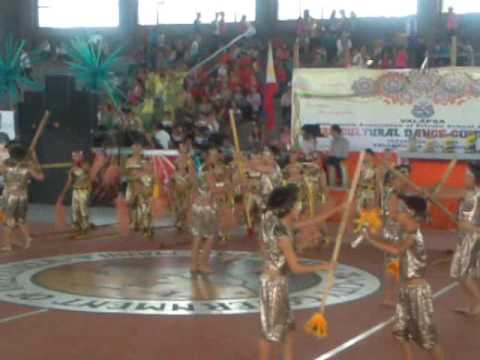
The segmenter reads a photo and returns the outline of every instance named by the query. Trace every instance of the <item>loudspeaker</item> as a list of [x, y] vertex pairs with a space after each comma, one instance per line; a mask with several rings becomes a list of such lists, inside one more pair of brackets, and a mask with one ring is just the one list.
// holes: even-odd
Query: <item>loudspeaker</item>
[[[93, 131], [97, 124], [97, 96], [86, 92], [76, 92], [73, 78], [66, 76], [49, 76], [46, 81], [46, 93], [26, 93], [24, 103], [19, 105], [18, 117], [19, 129], [22, 141], [27, 147], [32, 139], [45, 110], [49, 110], [51, 114], [48, 124], [36, 148], [40, 163], [45, 164], [71, 162], [71, 153], [82, 149], [88, 160], [93, 143]], [[57, 198], [64, 186], [68, 172], [68, 168], [54, 169], [45, 171], [46, 178], [44, 182], [33, 181], [30, 188], [31, 201], [41, 203], [55, 203]]]
[[53, 113], [60, 108], [70, 108], [72, 101], [72, 97], [75, 91], [75, 83], [74, 78], [69, 76], [63, 75], [51, 75], [46, 77], [45, 84], [46, 107]]

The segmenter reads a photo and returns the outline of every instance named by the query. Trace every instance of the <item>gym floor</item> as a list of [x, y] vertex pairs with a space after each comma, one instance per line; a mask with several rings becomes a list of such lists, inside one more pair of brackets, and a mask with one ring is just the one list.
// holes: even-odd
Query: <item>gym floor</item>
[[[178, 234], [169, 224], [168, 219], [157, 225], [154, 241], [146, 241], [134, 234], [123, 236], [117, 233], [116, 227], [105, 225], [113, 221], [113, 210], [95, 209], [92, 220], [100, 225], [86, 239], [74, 240], [65, 233], [55, 233], [50, 219], [53, 209], [35, 205], [30, 212], [34, 241], [31, 248], [0, 256], [0, 346], [2, 359], [28, 360], [141, 359], [145, 360], [172, 359], [256, 359], [260, 334], [258, 309], [255, 304], [259, 259], [255, 240], [237, 234], [225, 245], [218, 245], [212, 260], [216, 273], [209, 277], [189, 274], [189, 238]], [[315, 296], [321, 288], [321, 275], [293, 277], [291, 281], [292, 302], [296, 319], [295, 344], [296, 359], [303, 360], [401, 359], [400, 348], [391, 336], [390, 321], [394, 309], [382, 306], [383, 254], [367, 246], [352, 249], [347, 243], [342, 249], [340, 270], [336, 280], [336, 293], [326, 311], [329, 327], [329, 336], [323, 340], [312, 337], [303, 332], [303, 325], [314, 312], [318, 302]], [[427, 230], [425, 234], [430, 264], [427, 277], [435, 294], [435, 318], [441, 342], [451, 360], [477, 360], [480, 354], [480, 320], [465, 317], [451, 310], [464, 302], [459, 288], [449, 276], [448, 250], [455, 248], [456, 233]], [[328, 260], [332, 249], [328, 247], [306, 253], [302, 257], [315, 260]], [[428, 355], [416, 349], [415, 359], [429, 359]]]

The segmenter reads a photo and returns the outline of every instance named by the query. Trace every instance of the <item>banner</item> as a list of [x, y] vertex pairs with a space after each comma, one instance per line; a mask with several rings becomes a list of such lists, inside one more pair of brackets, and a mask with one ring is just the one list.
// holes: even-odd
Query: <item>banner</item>
[[[319, 124], [323, 135], [329, 136], [330, 125], [337, 124], [342, 128], [344, 135], [350, 142], [351, 150], [358, 151], [369, 148], [375, 151], [383, 151], [386, 147], [398, 151], [451, 152], [474, 152], [477, 134], [480, 134], [480, 68], [444, 68], [430, 70], [426, 72], [411, 70], [394, 71], [361, 69], [296, 69], [293, 78], [292, 125], [292, 135], [295, 142], [299, 140], [302, 126], [310, 124]], [[329, 147], [329, 138], [318, 138], [319, 148]]]
[[0, 111], [0, 132], [2, 132], [8, 135], [10, 140], [11, 140], [15, 139], [16, 135], [15, 130], [15, 113], [12, 111]]

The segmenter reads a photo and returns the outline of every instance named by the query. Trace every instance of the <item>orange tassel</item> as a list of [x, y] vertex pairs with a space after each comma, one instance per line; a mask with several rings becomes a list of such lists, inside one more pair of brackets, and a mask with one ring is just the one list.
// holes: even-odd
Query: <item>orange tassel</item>
[[304, 329], [306, 333], [315, 336], [319, 338], [324, 338], [328, 336], [328, 323], [323, 313], [317, 312], [310, 319], [305, 325]]
[[54, 229], [57, 231], [65, 231], [67, 228], [67, 226], [65, 218], [65, 208], [62, 202], [57, 202], [55, 208], [55, 222]]
[[129, 212], [125, 198], [121, 195], [119, 195], [116, 200], [117, 219], [119, 227], [120, 232], [125, 235], [128, 234], [129, 230]]
[[398, 260], [393, 260], [389, 262], [387, 266], [387, 272], [392, 275], [395, 279], [400, 280], [400, 261]]

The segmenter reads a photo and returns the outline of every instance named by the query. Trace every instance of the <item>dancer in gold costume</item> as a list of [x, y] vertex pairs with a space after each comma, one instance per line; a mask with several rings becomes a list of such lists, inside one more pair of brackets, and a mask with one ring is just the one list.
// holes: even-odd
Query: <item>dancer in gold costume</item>
[[139, 233], [140, 231], [146, 240], [152, 240], [153, 238], [152, 218], [153, 200], [155, 180], [153, 165], [151, 161], [145, 159], [142, 163], [142, 167], [138, 175], [138, 179], [134, 189], [135, 193], [134, 195], [136, 199], [136, 223]]
[[73, 167], [70, 169], [67, 182], [59, 198], [58, 202], [63, 203], [65, 195], [70, 188], [73, 188], [72, 195], [71, 213], [72, 217], [72, 224], [74, 231], [78, 236], [85, 235], [91, 227], [89, 212], [89, 203], [91, 190], [90, 169], [89, 164], [84, 161], [84, 155], [82, 151], [77, 151], [72, 153]]
[[367, 237], [373, 246], [400, 259], [399, 271], [401, 283], [396, 307], [395, 320], [392, 333], [401, 344], [404, 360], [413, 360], [411, 342], [415, 343], [430, 354], [433, 360], [445, 360], [444, 352], [438, 341], [437, 331], [433, 319], [433, 299], [430, 285], [425, 279], [427, 260], [425, 244], [420, 228], [420, 220], [425, 219], [427, 211], [427, 203], [423, 198], [412, 196], [401, 196], [401, 200], [397, 214], [393, 215], [398, 223], [402, 234], [400, 241], [396, 244], [380, 239], [375, 239], [376, 235], [372, 233]]
[[379, 177], [379, 173], [377, 170], [375, 163], [375, 154], [371, 149], [367, 149], [364, 163], [361, 170], [360, 179], [358, 187], [357, 206], [357, 212], [359, 213], [363, 210], [377, 208], [380, 206], [380, 195], [381, 183]]
[[[393, 176], [392, 172], [387, 172], [384, 177], [382, 200], [383, 236], [384, 240], [396, 245], [401, 241], [401, 235], [400, 226], [397, 221], [397, 215], [399, 210], [400, 196], [405, 195], [408, 186], [403, 180]], [[398, 285], [399, 280], [397, 276], [389, 270], [399, 261], [399, 257], [386, 253], [385, 254], [384, 289], [383, 306], [395, 306], [395, 291]], [[411, 172], [408, 166], [402, 165], [394, 168], [408, 177]]]
[[[11, 251], [13, 246], [17, 245], [27, 249], [30, 245], [32, 240], [26, 223], [26, 219], [28, 204], [28, 185], [31, 177], [39, 181], [44, 181], [44, 174], [40, 167], [35, 153], [33, 152], [29, 157], [27, 151], [20, 143], [12, 143], [8, 145], [9, 155], [9, 159], [4, 162], [0, 167], [0, 175], [4, 175], [4, 188], [1, 200], [2, 205], [6, 218], [5, 237], [4, 242], [0, 246], [0, 251]], [[23, 243], [14, 238], [14, 231], [19, 228], [24, 238]]]
[[195, 171], [192, 159], [187, 154], [180, 151], [180, 156], [176, 163], [176, 168], [171, 185], [172, 185], [175, 220], [176, 229], [182, 232], [186, 231], [189, 225], [188, 223], [190, 218], [189, 214], [192, 201], [192, 194], [195, 178]]
[[151, 240], [153, 237], [152, 218], [153, 200], [155, 180], [153, 165], [152, 161], [143, 157], [143, 146], [139, 143], [132, 144], [132, 156], [127, 159], [125, 166], [125, 172], [127, 179], [126, 201], [129, 209], [130, 225], [135, 232], [139, 232], [143, 235], [145, 239]]
[[141, 189], [141, 181], [140, 176], [142, 172], [144, 160], [143, 155], [143, 149], [141, 144], [137, 143], [132, 145], [132, 151], [133, 153], [131, 157], [127, 159], [125, 166], [125, 174], [127, 178], [126, 200], [129, 210], [130, 226], [135, 231], [139, 231], [141, 222], [140, 215], [141, 211], [140, 208], [141, 204], [139, 196]]
[[477, 163], [470, 163], [468, 169], [466, 179], [466, 187], [463, 189], [448, 189], [440, 190], [437, 196], [441, 198], [447, 198], [460, 199], [461, 203], [459, 211], [459, 228], [461, 235], [461, 240], [457, 246], [452, 262], [450, 273], [452, 277], [460, 282], [462, 291], [466, 296], [469, 302], [465, 308], [454, 309], [455, 311], [468, 316], [480, 317], [480, 165]]
[[262, 337], [259, 346], [259, 360], [266, 360], [271, 359], [272, 353], [272, 345], [277, 342], [283, 346], [283, 359], [290, 360], [294, 359], [293, 346], [293, 339], [294, 319], [290, 308], [288, 282], [287, 276], [289, 272], [298, 273], [309, 273], [328, 270], [333, 266], [329, 264], [308, 265], [301, 264], [294, 251], [293, 243], [294, 241], [293, 230], [301, 210], [301, 205], [298, 199], [298, 190], [295, 185], [291, 184], [285, 187], [275, 188], [266, 203], [266, 214], [262, 217], [261, 236], [263, 244], [263, 267], [260, 277], [260, 308], [261, 330]]
[[214, 271], [209, 264], [209, 260], [215, 239], [218, 234], [218, 220], [216, 204], [213, 197], [208, 181], [205, 176], [201, 176], [197, 179], [197, 183], [194, 195], [194, 199], [192, 205], [192, 223], [191, 230], [193, 238], [192, 251], [192, 256], [191, 273], [197, 273], [209, 274]]

